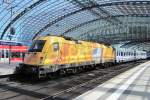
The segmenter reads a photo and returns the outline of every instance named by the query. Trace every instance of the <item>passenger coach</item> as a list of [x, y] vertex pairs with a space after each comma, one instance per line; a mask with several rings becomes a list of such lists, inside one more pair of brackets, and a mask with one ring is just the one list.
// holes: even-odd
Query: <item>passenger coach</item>
[[0, 41], [0, 63], [8, 63], [9, 61], [9, 54], [10, 56], [10, 61], [13, 62], [22, 62], [23, 61], [23, 57], [24, 57], [26, 52], [27, 52], [28, 47], [19, 42], [5, 41]]

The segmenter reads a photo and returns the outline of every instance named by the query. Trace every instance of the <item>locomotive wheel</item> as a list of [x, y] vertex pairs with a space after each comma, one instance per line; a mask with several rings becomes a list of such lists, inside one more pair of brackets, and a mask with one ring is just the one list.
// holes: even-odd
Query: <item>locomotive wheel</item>
[[60, 71], [55, 72], [49, 73], [47, 75], [48, 80], [49, 79], [54, 79], [59, 77], [60, 75]]
[[48, 73], [47, 76], [48, 79], [54, 79], [55, 78], [54, 73]]
[[109, 63], [106, 63], [105, 66], [105, 68], [108, 68], [109, 67]]
[[39, 80], [38, 74], [32, 74], [28, 76], [29, 79], [35, 81]]
[[52, 77], [51, 73], [48, 73], [47, 76], [48, 79], [51, 79]]
[[77, 69], [75, 67], [72, 72], [74, 74], [78, 73], [77, 72]]

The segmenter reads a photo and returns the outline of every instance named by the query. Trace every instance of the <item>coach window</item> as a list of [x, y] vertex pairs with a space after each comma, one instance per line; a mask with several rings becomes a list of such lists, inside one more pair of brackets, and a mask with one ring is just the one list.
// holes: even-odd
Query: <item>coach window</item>
[[24, 58], [25, 57], [25, 53], [22, 52], [22, 56], [20, 57]]
[[53, 51], [58, 51], [59, 49], [59, 44], [60, 43], [56, 42], [54, 43], [53, 44]]
[[134, 52], [134, 56], [136, 56], [136, 52]]
[[2, 58], [4, 58], [4, 50], [2, 50]]
[[11, 55], [12, 58], [20, 58], [20, 52], [12, 52]]
[[9, 58], [9, 52], [10, 51], [6, 50], [6, 58]]
[[121, 52], [121, 56], [123, 56], [123, 52]]

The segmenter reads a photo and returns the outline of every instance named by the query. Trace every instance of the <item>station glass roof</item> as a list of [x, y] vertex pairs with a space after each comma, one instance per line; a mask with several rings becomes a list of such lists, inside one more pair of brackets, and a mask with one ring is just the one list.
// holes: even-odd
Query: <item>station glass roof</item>
[[[148, 44], [150, 39], [150, 0], [0, 0], [0, 38], [4, 40], [9, 40], [10, 35], [14, 41], [20, 41], [26, 44], [30, 44], [35, 37], [48, 34], [70, 36], [79, 39], [99, 42], [116, 43], [125, 41], [126, 42], [130, 42], [131, 44], [143, 46], [143, 44], [141, 43]], [[11, 36], [10, 33], [10, 27], [13, 27], [15, 30], [15, 35]], [[146, 50], [150, 50], [148, 47]]]

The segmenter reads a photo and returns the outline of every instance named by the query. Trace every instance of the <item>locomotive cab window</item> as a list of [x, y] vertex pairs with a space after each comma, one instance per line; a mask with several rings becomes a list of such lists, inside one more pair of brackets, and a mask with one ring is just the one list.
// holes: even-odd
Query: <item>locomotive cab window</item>
[[12, 58], [20, 58], [20, 52], [12, 52], [11, 55]]
[[29, 50], [29, 52], [42, 52], [44, 45], [46, 41], [44, 40], [35, 40], [31, 46]]
[[59, 44], [60, 43], [56, 42], [54, 43], [53, 44], [53, 51], [58, 51], [59, 49]]

